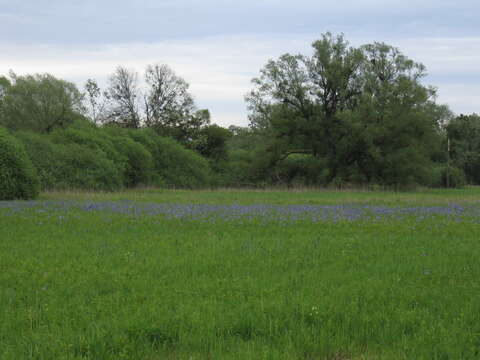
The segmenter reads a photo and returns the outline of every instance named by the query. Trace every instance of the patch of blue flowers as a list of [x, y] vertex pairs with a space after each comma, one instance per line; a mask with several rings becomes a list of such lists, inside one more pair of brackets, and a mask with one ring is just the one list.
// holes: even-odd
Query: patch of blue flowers
[[78, 210], [88, 212], [101, 212], [143, 216], [161, 216], [168, 219], [210, 220], [220, 220], [227, 221], [256, 219], [274, 221], [302, 221], [307, 220], [315, 222], [359, 221], [363, 220], [376, 221], [402, 219], [406, 217], [413, 217], [420, 220], [436, 217], [442, 217], [450, 220], [480, 222], [480, 204], [466, 205], [451, 204], [443, 206], [426, 206], [404, 207], [363, 205], [356, 204], [328, 205], [240, 205], [236, 204], [226, 205], [194, 204], [140, 203], [129, 201], [92, 202], [66, 201], [8, 201], [0, 203], [0, 209], [6, 209], [10, 212], [17, 213], [29, 209], [38, 212], [42, 212]]

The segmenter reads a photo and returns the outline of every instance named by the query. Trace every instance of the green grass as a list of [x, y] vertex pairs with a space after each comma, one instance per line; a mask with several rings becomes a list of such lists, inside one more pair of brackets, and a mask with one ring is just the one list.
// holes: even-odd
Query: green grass
[[186, 190], [160, 190], [156, 189], [134, 190], [113, 193], [103, 192], [51, 192], [42, 194], [41, 199], [46, 200], [91, 200], [96, 201], [129, 200], [141, 202], [182, 203], [221, 204], [255, 204], [259, 203], [266, 204], [321, 204], [328, 205], [333, 204], [356, 203], [382, 205], [430, 205], [454, 203], [480, 203], [480, 186], [460, 189], [427, 189], [420, 191], [406, 192], [369, 191], [347, 190], [335, 191], [322, 189], [316, 190], [300, 190], [292, 191], [270, 190], [237, 190], [233, 189], [192, 191]]
[[[204, 222], [168, 220], [158, 216], [135, 216], [74, 210], [68, 212], [28, 210], [16, 213], [0, 209], [0, 359], [337, 359], [480, 359], [480, 225], [469, 222], [451, 221], [441, 217], [420, 221], [412, 218], [374, 222], [311, 223], [306, 221], [288, 224], [254, 221], [241, 224], [236, 222]], [[477, 188], [463, 191], [431, 191], [415, 194], [332, 192], [262, 192], [228, 191], [220, 192], [148, 191], [113, 194], [44, 194], [43, 199], [131, 199], [141, 201], [209, 203], [333, 203], [356, 202], [400, 204], [471, 202], [480, 194]]]

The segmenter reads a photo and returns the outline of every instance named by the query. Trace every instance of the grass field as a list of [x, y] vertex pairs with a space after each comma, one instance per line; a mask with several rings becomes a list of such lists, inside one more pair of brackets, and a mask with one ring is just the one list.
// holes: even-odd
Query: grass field
[[357, 191], [307, 190], [286, 191], [276, 190], [240, 190], [232, 189], [205, 191], [173, 190], [165, 190], [149, 189], [110, 193], [100, 192], [91, 193], [85, 192], [56, 192], [44, 193], [40, 198], [44, 200], [72, 200], [109, 201], [130, 200], [140, 202], [175, 203], [228, 204], [236, 203], [241, 204], [317, 204], [321, 205], [348, 204], [356, 203], [382, 205], [429, 205], [455, 203], [480, 203], [480, 187], [470, 187], [462, 189], [430, 189], [422, 191], [409, 192]]
[[328, 359], [332, 360], [389, 359], [480, 359], [480, 188], [470, 188], [465, 190], [433, 191], [406, 193], [310, 191], [169, 191], [149, 190], [118, 193], [47, 193], [37, 202], [0, 202], [0, 359]]

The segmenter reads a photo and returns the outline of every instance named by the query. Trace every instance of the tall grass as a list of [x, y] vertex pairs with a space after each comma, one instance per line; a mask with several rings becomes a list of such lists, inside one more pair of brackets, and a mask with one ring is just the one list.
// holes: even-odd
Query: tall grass
[[286, 191], [273, 188], [252, 190], [248, 189], [231, 189], [233, 188], [194, 191], [188, 190], [174, 190], [150, 188], [127, 190], [118, 192], [84, 191], [73, 190], [69, 191], [52, 191], [41, 194], [41, 199], [48, 200], [93, 200], [98, 201], [121, 200], [128, 200], [146, 202], [228, 204], [234, 203], [243, 204], [265, 203], [270, 204], [317, 204], [321, 205], [338, 204], [367, 203], [381, 205], [429, 205], [455, 203], [480, 203], [480, 187], [472, 187], [458, 189], [426, 189], [408, 192], [372, 191], [362, 189], [358, 190], [335, 190], [320, 188], [308, 188], [294, 189]]
[[[0, 359], [333, 359], [478, 359], [480, 355], [480, 267], [479, 224], [469, 221], [450, 220], [446, 217], [392, 219], [379, 221], [333, 222], [286, 222], [255, 219], [244, 221], [205, 221], [173, 220], [158, 216], [41, 208], [15, 210], [15, 204], [0, 209]], [[362, 198], [360, 193], [324, 193], [172, 192], [145, 191], [123, 194], [132, 199], [174, 201], [237, 202], [242, 195], [245, 201], [300, 202], [312, 197], [314, 201], [349, 201]], [[64, 194], [64, 198], [111, 200], [111, 194], [99, 193], [92, 196], [84, 194]], [[445, 199], [465, 199], [470, 195], [446, 192]], [[60, 194], [46, 194], [49, 199], [60, 199]], [[434, 192], [427, 197], [434, 203], [438, 194]], [[396, 195], [384, 194], [391, 202]]]

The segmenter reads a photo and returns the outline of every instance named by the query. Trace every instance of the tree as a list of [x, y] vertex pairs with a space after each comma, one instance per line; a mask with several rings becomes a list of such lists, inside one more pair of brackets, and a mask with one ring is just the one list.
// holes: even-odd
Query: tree
[[480, 116], [476, 114], [469, 115], [460, 115], [449, 122], [446, 127], [448, 139], [450, 140], [450, 151], [452, 163], [453, 166], [463, 170], [467, 178], [467, 181], [473, 184], [480, 184]]
[[219, 126], [215, 124], [203, 127], [200, 131], [199, 137], [195, 145], [195, 149], [203, 156], [216, 162], [222, 161], [227, 159], [227, 140], [233, 135], [229, 130]]
[[148, 65], [145, 74], [145, 80], [148, 87], [145, 102], [147, 125], [152, 126], [156, 126], [175, 127], [181, 119], [191, 114], [194, 108], [194, 103], [193, 98], [188, 91], [189, 85], [185, 80], [175, 74], [173, 70], [166, 65], [155, 64], [157, 65]]
[[107, 122], [115, 123], [128, 128], [140, 128], [141, 122], [139, 111], [139, 103], [138, 74], [134, 71], [121, 66], [118, 66], [114, 73], [109, 77], [109, 86], [106, 93], [109, 104], [108, 109]]
[[94, 124], [97, 124], [105, 120], [106, 114], [106, 109], [108, 94], [104, 92], [102, 92], [96, 81], [93, 79], [88, 79], [84, 86], [85, 90], [85, 94], [84, 98], [85, 102], [85, 107], [87, 112], [87, 116], [91, 119]]
[[155, 129], [162, 135], [172, 136], [183, 143], [187, 143], [197, 136], [198, 131], [201, 127], [210, 124], [210, 114], [208, 110], [196, 110], [193, 97], [188, 91], [189, 85], [184, 79], [180, 77], [167, 65], [156, 64], [154, 65], [148, 65], [145, 74], [145, 79], [147, 86], [146, 94], [144, 99], [145, 105], [146, 121], [146, 125]]
[[46, 133], [51, 132], [54, 128], [64, 127], [71, 123], [76, 119], [82, 116], [83, 111], [81, 94], [73, 83], [58, 79], [49, 74], [40, 74], [20, 76], [11, 73], [11, 80], [3, 78], [0, 85], [2, 96], [2, 113], [0, 120], [3, 125], [14, 130], [29, 130], [42, 133]]
[[325, 161], [329, 179], [338, 183], [347, 182], [377, 182], [395, 186], [410, 183], [426, 182], [433, 152], [440, 140], [440, 125], [445, 113], [435, 102], [435, 90], [420, 84], [426, 67], [407, 58], [398, 49], [382, 43], [367, 44], [359, 48], [350, 47], [343, 37], [328, 33], [312, 44], [313, 56], [285, 54], [275, 61], [271, 60], [261, 71], [260, 77], [253, 80], [255, 88], [246, 98], [250, 111], [251, 127], [264, 136], [271, 168], [294, 153], [310, 154]]
[[339, 112], [353, 107], [359, 92], [358, 78], [360, 65], [363, 58], [360, 50], [349, 47], [343, 36], [334, 37], [331, 33], [327, 33], [319, 40], [312, 44], [314, 51], [313, 57], [285, 54], [276, 61], [271, 60], [261, 71], [261, 76], [253, 80], [255, 88], [246, 98], [251, 112], [250, 121], [253, 128], [265, 130], [269, 128], [275, 140], [271, 147], [278, 153], [277, 157], [281, 159], [293, 153], [310, 153], [314, 155], [327, 157], [330, 161], [329, 166], [332, 178], [336, 176], [337, 168], [337, 144], [345, 132], [338, 116]]
[[443, 113], [439, 106], [435, 104], [435, 90], [423, 85], [420, 81], [425, 75], [425, 66], [409, 59], [394, 47], [381, 43], [373, 43], [361, 47], [364, 59], [361, 69], [361, 94], [358, 98], [358, 105], [354, 110], [355, 114], [350, 114], [349, 131], [355, 137], [346, 148], [344, 165], [350, 168], [353, 164], [367, 182], [376, 182], [397, 186], [419, 183], [428, 183], [432, 156], [441, 139], [439, 132]]

